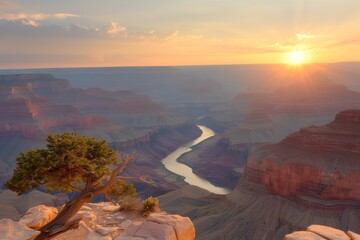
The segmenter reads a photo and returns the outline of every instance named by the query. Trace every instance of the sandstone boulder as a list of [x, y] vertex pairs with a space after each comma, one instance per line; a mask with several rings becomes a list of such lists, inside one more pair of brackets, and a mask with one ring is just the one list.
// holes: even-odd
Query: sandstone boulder
[[12, 221], [13, 220], [7, 219], [0, 219], [0, 239], [5, 240], [27, 240], [38, 234], [39, 234], [39, 232], [35, 230], [29, 228], [25, 225], [21, 223]]
[[49, 222], [54, 218], [55, 218], [58, 213], [58, 211], [56, 208], [43, 205], [41, 205], [30, 208], [26, 213], [18, 222], [26, 225], [31, 228], [36, 230], [41, 228], [43, 226]]
[[162, 213], [156, 213], [151, 215], [143, 222], [139, 222], [135, 221], [125, 228], [125, 232], [116, 239], [117, 240], [138, 239], [153, 239], [176, 240], [190, 240], [195, 238], [195, 229], [193, 224], [189, 218], [176, 215], [170, 215]]
[[298, 231], [294, 232], [285, 236], [285, 240], [326, 240], [326, 239], [314, 233], [305, 231]]
[[352, 240], [360, 240], [360, 234], [355, 233], [351, 231], [348, 231], [347, 234]]
[[340, 230], [331, 227], [320, 225], [312, 225], [308, 227], [307, 230], [308, 231], [315, 233], [329, 240], [350, 240], [349, 236], [344, 232]]
[[194, 239], [195, 237], [195, 229], [192, 222], [191, 221], [188, 217], [183, 217], [179, 215], [169, 215], [160, 213], [158, 214], [153, 214], [149, 217], [147, 221], [157, 222], [156, 223], [169, 225], [173, 227], [175, 231], [178, 240], [183, 240]]
[[349, 231], [346, 233], [340, 230], [331, 227], [320, 225], [311, 225], [305, 230], [307, 231], [297, 231], [292, 233], [285, 236], [284, 240], [360, 240], [360, 235], [351, 231]]
[[[195, 236], [195, 231], [194, 226], [189, 218], [176, 215], [170, 215], [163, 212], [161, 213], [151, 214], [148, 218], [144, 218], [139, 212], [132, 211], [118, 212], [113, 212], [115, 209], [111, 203], [90, 203], [83, 206], [74, 218], [81, 217], [78, 228], [70, 230], [54, 237], [53, 240], [67, 240], [71, 239], [94, 240], [165, 240], [193, 240]], [[25, 216], [24, 215], [18, 223], [8, 219], [3, 219], [0, 223], [0, 240], [23, 240], [36, 236], [40, 232], [33, 230], [40, 228], [56, 216], [57, 212], [55, 208], [40, 205], [29, 209]]]
[[151, 238], [155, 239], [170, 240], [177, 240], [176, 233], [173, 227], [169, 225], [165, 224], [160, 224], [155, 222], [149, 221], [145, 221], [138, 229], [135, 234], [134, 236], [137, 237], [142, 237], [146, 239]]

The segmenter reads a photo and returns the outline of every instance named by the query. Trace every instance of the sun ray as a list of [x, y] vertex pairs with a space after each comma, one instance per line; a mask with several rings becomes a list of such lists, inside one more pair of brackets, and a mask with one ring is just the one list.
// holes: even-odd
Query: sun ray
[[288, 59], [288, 63], [291, 65], [302, 65], [305, 61], [305, 56], [304, 51], [300, 50], [295, 50], [291, 52], [289, 57]]

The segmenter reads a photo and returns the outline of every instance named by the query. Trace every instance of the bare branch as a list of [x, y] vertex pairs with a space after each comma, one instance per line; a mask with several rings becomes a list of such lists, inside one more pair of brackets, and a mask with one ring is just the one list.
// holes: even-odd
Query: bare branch
[[140, 177], [118, 177], [115, 179], [119, 179], [125, 181], [138, 181], [146, 183], [152, 186], [156, 186], [155, 182], [144, 179], [146, 178]]
[[135, 151], [134, 151], [130, 154], [129, 154], [125, 157], [124, 158], [124, 153], [120, 153], [120, 158], [121, 156], [122, 161], [112, 172], [108, 181], [109, 184], [111, 185], [114, 180], [116, 179], [116, 175], [127, 165], [127, 163], [135, 158]]
[[124, 153], [120, 153], [120, 158], [121, 156], [122, 161], [117, 167], [113, 169], [109, 178], [106, 184], [105, 185], [100, 187], [95, 190], [98, 193], [105, 193], [107, 190], [113, 183], [117, 178], [117, 174], [125, 167], [127, 163], [135, 158], [136, 152], [134, 151], [130, 154], [128, 154], [125, 158]]

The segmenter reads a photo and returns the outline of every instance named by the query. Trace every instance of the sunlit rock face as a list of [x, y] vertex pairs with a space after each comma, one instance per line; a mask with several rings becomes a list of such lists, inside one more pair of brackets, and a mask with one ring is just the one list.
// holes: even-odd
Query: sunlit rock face
[[98, 88], [86, 89], [73, 88], [67, 80], [59, 79], [47, 74], [21, 74], [19, 75], [0, 75], [0, 136], [4, 134], [11, 135], [15, 133], [20, 134], [26, 137], [37, 138], [43, 134], [50, 132], [78, 131], [82, 132], [94, 133], [100, 132], [94, 128], [102, 127], [105, 135], [117, 135], [113, 133], [128, 127], [148, 127], [171, 126], [182, 123], [188, 120], [183, 117], [170, 114], [160, 105], [145, 95], [140, 95], [128, 90], [110, 91], [106, 91]]
[[49, 102], [47, 98], [37, 93], [39, 91], [64, 91], [70, 88], [70, 84], [67, 80], [57, 79], [50, 75], [42, 74], [28, 74], [23, 75], [6, 75], [0, 76], [0, 135], [20, 134], [26, 137], [37, 138], [43, 133], [48, 131], [66, 129], [64, 130], [74, 129], [72, 130], [90, 128], [99, 124], [102, 120], [99, 116], [87, 114], [75, 107], [70, 105], [62, 105]]
[[[183, 217], [179, 215], [173, 215], [162, 212], [153, 213], [147, 218], [143, 217], [140, 212], [134, 211], [120, 211], [118, 206], [113, 205], [112, 203], [103, 202], [101, 203], [86, 203], [73, 218], [81, 218], [78, 228], [72, 229], [54, 237], [52, 239], [57, 240], [80, 239], [89, 240], [94, 239], [113, 240], [111, 239], [120, 240], [136, 239], [140, 240], [153, 239], [184, 240], [191, 240], [195, 239], [195, 229], [191, 220], [187, 217]], [[56, 208], [48, 207], [41, 205], [30, 209], [20, 221], [16, 222], [9, 219], [0, 219], [0, 239], [13, 240], [26, 240], [36, 236], [41, 233], [32, 229], [39, 229], [56, 216], [57, 212]]]
[[290, 135], [282, 141], [276, 144], [269, 144], [255, 149], [251, 154], [248, 160], [248, 165], [245, 171], [244, 179], [251, 183], [257, 183], [262, 185], [271, 192], [282, 196], [291, 198], [310, 197], [315, 199], [328, 200], [360, 200], [360, 110], [348, 110], [338, 114], [333, 122], [323, 126], [313, 126], [301, 129], [300, 131]]
[[307, 227], [306, 231], [297, 231], [292, 233], [285, 236], [284, 240], [337, 240], [356, 240], [360, 239], [360, 235], [351, 231], [349, 231], [345, 232], [338, 229], [322, 225], [312, 225], [308, 227]]

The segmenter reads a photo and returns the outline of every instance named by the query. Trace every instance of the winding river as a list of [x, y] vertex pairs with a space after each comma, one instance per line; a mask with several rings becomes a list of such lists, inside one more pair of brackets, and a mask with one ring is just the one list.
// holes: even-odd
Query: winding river
[[212, 193], [225, 195], [224, 194], [229, 194], [229, 190], [225, 188], [215, 186], [205, 179], [202, 178], [193, 173], [192, 169], [188, 166], [182, 163], [179, 163], [177, 160], [180, 156], [191, 151], [192, 151], [192, 147], [198, 144], [215, 135], [213, 131], [207, 127], [198, 125], [202, 132], [201, 136], [194, 140], [182, 145], [177, 149], [162, 160], [163, 165], [164, 164], [165, 168], [172, 172], [185, 178], [184, 180], [189, 184], [205, 189]]

